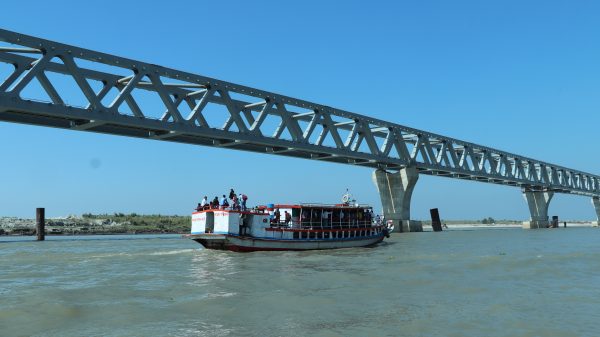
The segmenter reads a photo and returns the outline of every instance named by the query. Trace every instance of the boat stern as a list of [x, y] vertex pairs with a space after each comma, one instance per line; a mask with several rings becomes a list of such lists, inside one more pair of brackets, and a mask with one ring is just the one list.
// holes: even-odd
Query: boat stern
[[201, 244], [205, 248], [209, 249], [226, 250], [228, 245], [227, 244], [227, 239], [226, 235], [220, 234], [191, 234], [186, 236], [186, 237], [195, 241]]

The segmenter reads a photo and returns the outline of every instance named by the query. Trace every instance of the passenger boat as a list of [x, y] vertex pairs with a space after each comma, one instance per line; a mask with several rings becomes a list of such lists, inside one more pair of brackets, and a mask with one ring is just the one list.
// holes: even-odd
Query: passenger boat
[[332, 205], [316, 204], [276, 205], [261, 206], [251, 210], [244, 211], [237, 209], [224, 208], [199, 210], [192, 214], [191, 234], [187, 236], [208, 249], [228, 250], [242, 252], [256, 251], [313, 250], [370, 246], [380, 243], [389, 233], [387, 227], [375, 222], [371, 206], [346, 203]]

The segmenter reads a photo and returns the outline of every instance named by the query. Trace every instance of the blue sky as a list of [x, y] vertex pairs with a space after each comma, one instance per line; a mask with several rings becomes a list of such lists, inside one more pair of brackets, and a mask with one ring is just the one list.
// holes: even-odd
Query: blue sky
[[[22, 3], [6, 2], [0, 15], [3, 28], [268, 90], [419, 128], [594, 173], [600, 173], [598, 129], [600, 122], [600, 82], [599, 3], [590, 1], [431, 1], [363, 2], [307, 1], [288, 3], [273, 1], [177, 1], [168, 5], [113, 1], [94, 2], [28, 1], [26, 13]], [[35, 207], [46, 207], [49, 217], [90, 212], [121, 212], [187, 214], [203, 195], [222, 195], [231, 187], [250, 195], [249, 203], [288, 202], [337, 202], [347, 187], [360, 201], [380, 206], [370, 169], [219, 149], [14, 124], [0, 123], [0, 216], [33, 216]], [[486, 218], [528, 219], [527, 207], [519, 189], [422, 175], [413, 194], [412, 213], [415, 219], [428, 219], [430, 207], [439, 207], [443, 219]], [[556, 194], [549, 212], [569, 219], [594, 219], [594, 214], [589, 198]]]

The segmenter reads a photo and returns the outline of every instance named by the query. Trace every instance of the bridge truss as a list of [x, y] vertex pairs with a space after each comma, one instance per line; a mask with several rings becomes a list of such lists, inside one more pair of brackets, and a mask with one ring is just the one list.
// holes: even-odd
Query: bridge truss
[[511, 153], [298, 99], [190, 73], [94, 51], [0, 29], [0, 121], [21, 123], [234, 149], [391, 170], [415, 165], [419, 173], [514, 186], [533, 191], [551, 191], [600, 197], [600, 176], [594, 175]]

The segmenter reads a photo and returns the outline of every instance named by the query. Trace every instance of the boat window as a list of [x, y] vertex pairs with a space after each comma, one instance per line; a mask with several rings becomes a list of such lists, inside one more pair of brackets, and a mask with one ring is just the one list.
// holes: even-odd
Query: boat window
[[322, 210], [320, 209], [316, 209], [312, 208], [311, 210], [310, 208], [310, 226], [321, 226], [321, 216]]
[[300, 218], [300, 208], [292, 208], [292, 218]]
[[307, 239], [308, 237], [308, 233], [306, 232], [302, 232], [302, 237], [303, 239]]
[[329, 239], [330, 235], [330, 233], [328, 232], [324, 232], [323, 235], [324, 239]]
[[295, 239], [299, 239], [299, 233], [298, 232], [294, 232], [293, 234], [293, 238]]
[[309, 238], [312, 239], [316, 238], [315, 237], [315, 233], [314, 232], [310, 232], [309, 234]]
[[321, 226], [323, 227], [327, 227], [327, 228], [331, 227], [331, 225], [333, 221], [333, 211], [330, 209], [323, 209], [322, 211], [322, 215]]
[[310, 208], [302, 208], [300, 211], [300, 220], [301, 228], [304, 228], [310, 226], [311, 221], [311, 217], [312, 211]]

